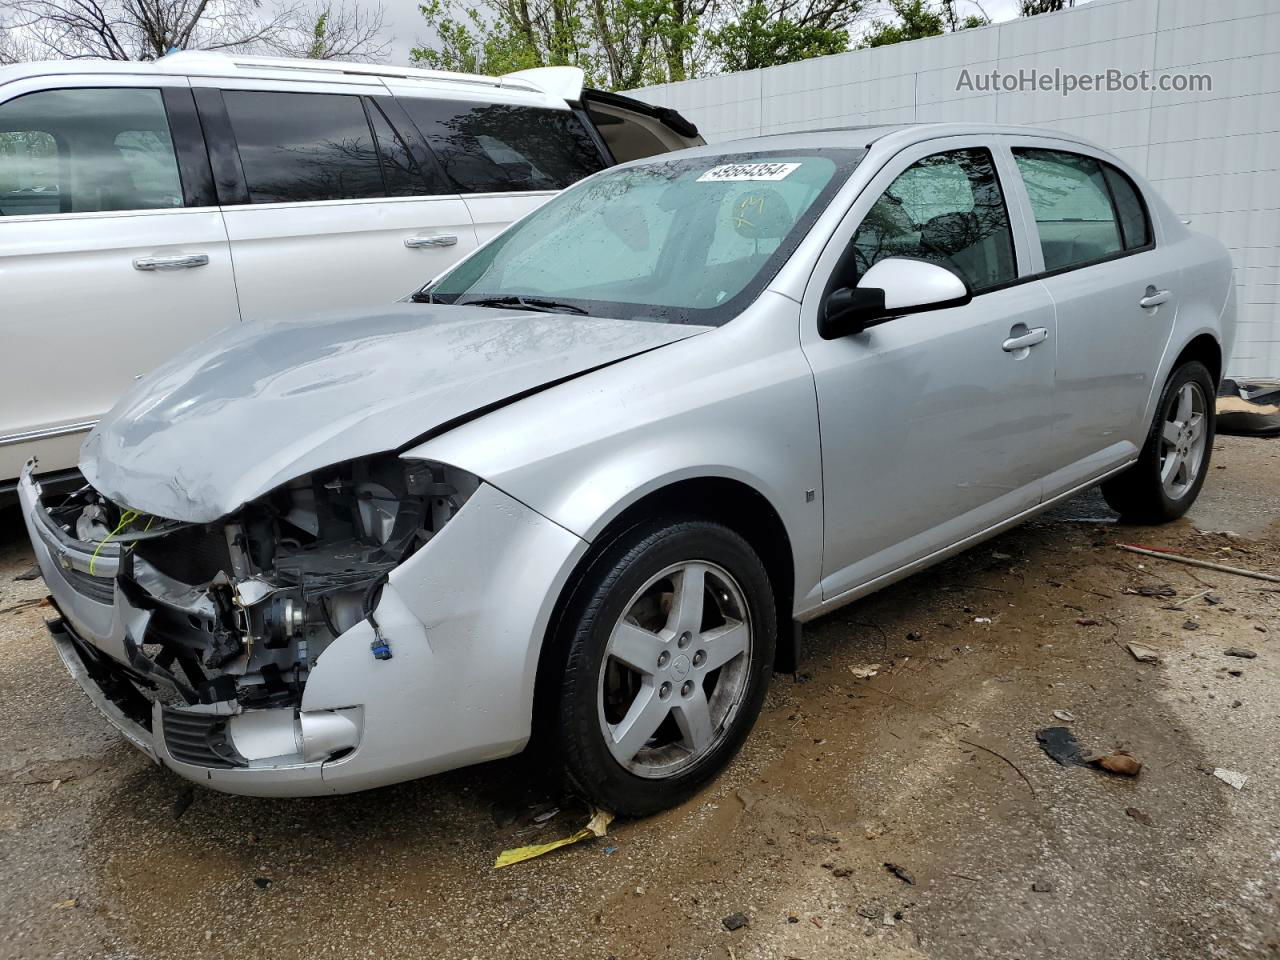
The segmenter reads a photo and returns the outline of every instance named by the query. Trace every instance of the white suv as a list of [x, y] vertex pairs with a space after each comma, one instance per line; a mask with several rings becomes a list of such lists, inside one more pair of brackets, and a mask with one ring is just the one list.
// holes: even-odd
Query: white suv
[[6, 495], [27, 458], [38, 457], [42, 475], [74, 467], [81, 438], [131, 382], [185, 346], [238, 321], [279, 321], [388, 302], [415, 288], [564, 187], [611, 164], [702, 143], [695, 128], [675, 112], [583, 87], [583, 73], [573, 67], [547, 68], [496, 78], [367, 65], [181, 52], [152, 63], [56, 62], [0, 68], [0, 422], [0, 499]]

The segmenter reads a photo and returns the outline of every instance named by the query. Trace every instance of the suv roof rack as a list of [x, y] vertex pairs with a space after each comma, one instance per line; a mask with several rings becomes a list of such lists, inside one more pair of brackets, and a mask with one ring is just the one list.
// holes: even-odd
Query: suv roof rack
[[284, 71], [313, 75], [381, 77], [400, 79], [416, 79], [523, 90], [539, 93], [545, 92], [540, 86], [526, 79], [513, 77], [491, 77], [418, 68], [329, 60], [312, 60], [292, 58], [230, 54], [216, 51], [184, 50], [168, 54], [154, 62], [162, 70], [190, 70], [196, 68], [220, 71]]

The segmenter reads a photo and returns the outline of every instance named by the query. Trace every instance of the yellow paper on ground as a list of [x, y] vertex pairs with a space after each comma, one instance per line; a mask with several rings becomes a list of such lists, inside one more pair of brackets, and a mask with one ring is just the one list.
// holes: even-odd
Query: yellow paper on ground
[[537, 857], [556, 849], [576, 843], [589, 837], [604, 837], [614, 815], [608, 811], [597, 810], [586, 825], [572, 835], [550, 842], [509, 849], [499, 854], [494, 865], [495, 869], [502, 868]]

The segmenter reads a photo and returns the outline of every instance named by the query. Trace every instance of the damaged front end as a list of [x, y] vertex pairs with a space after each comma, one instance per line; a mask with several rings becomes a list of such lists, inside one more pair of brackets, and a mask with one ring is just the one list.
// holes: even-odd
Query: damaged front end
[[29, 531], [61, 618], [49, 624], [65, 662], [100, 707], [137, 746], [183, 773], [261, 767], [315, 766], [337, 761], [359, 746], [363, 705], [304, 711], [303, 694], [318, 659], [337, 638], [362, 622], [373, 628], [369, 657], [388, 660], [395, 654], [376, 617], [379, 599], [390, 572], [434, 537], [475, 492], [480, 482], [469, 474], [440, 464], [386, 454], [343, 463], [298, 478], [216, 522], [199, 524], [150, 516], [108, 500], [87, 486], [68, 496], [42, 503], [29, 465], [20, 486]]

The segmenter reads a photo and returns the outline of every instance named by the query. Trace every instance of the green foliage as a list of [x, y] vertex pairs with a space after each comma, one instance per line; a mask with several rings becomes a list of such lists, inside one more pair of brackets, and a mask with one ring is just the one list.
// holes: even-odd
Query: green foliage
[[721, 69], [728, 71], [751, 70], [842, 52], [848, 49], [849, 37], [847, 29], [829, 27], [814, 23], [801, 23], [783, 16], [775, 16], [763, 2], [757, 0], [744, 9], [738, 19], [708, 33], [708, 44], [716, 55]]
[[306, 55], [310, 58], [317, 59], [323, 57], [326, 49], [327, 24], [329, 16], [329, 9], [325, 8], [318, 16], [314, 25], [312, 43]]
[[930, 0], [889, 0], [894, 19], [873, 21], [858, 48], [870, 48], [941, 35], [945, 33], [987, 25], [991, 21], [984, 15], [972, 14], [961, 18], [956, 9], [956, 0], [940, 0], [937, 6]]

